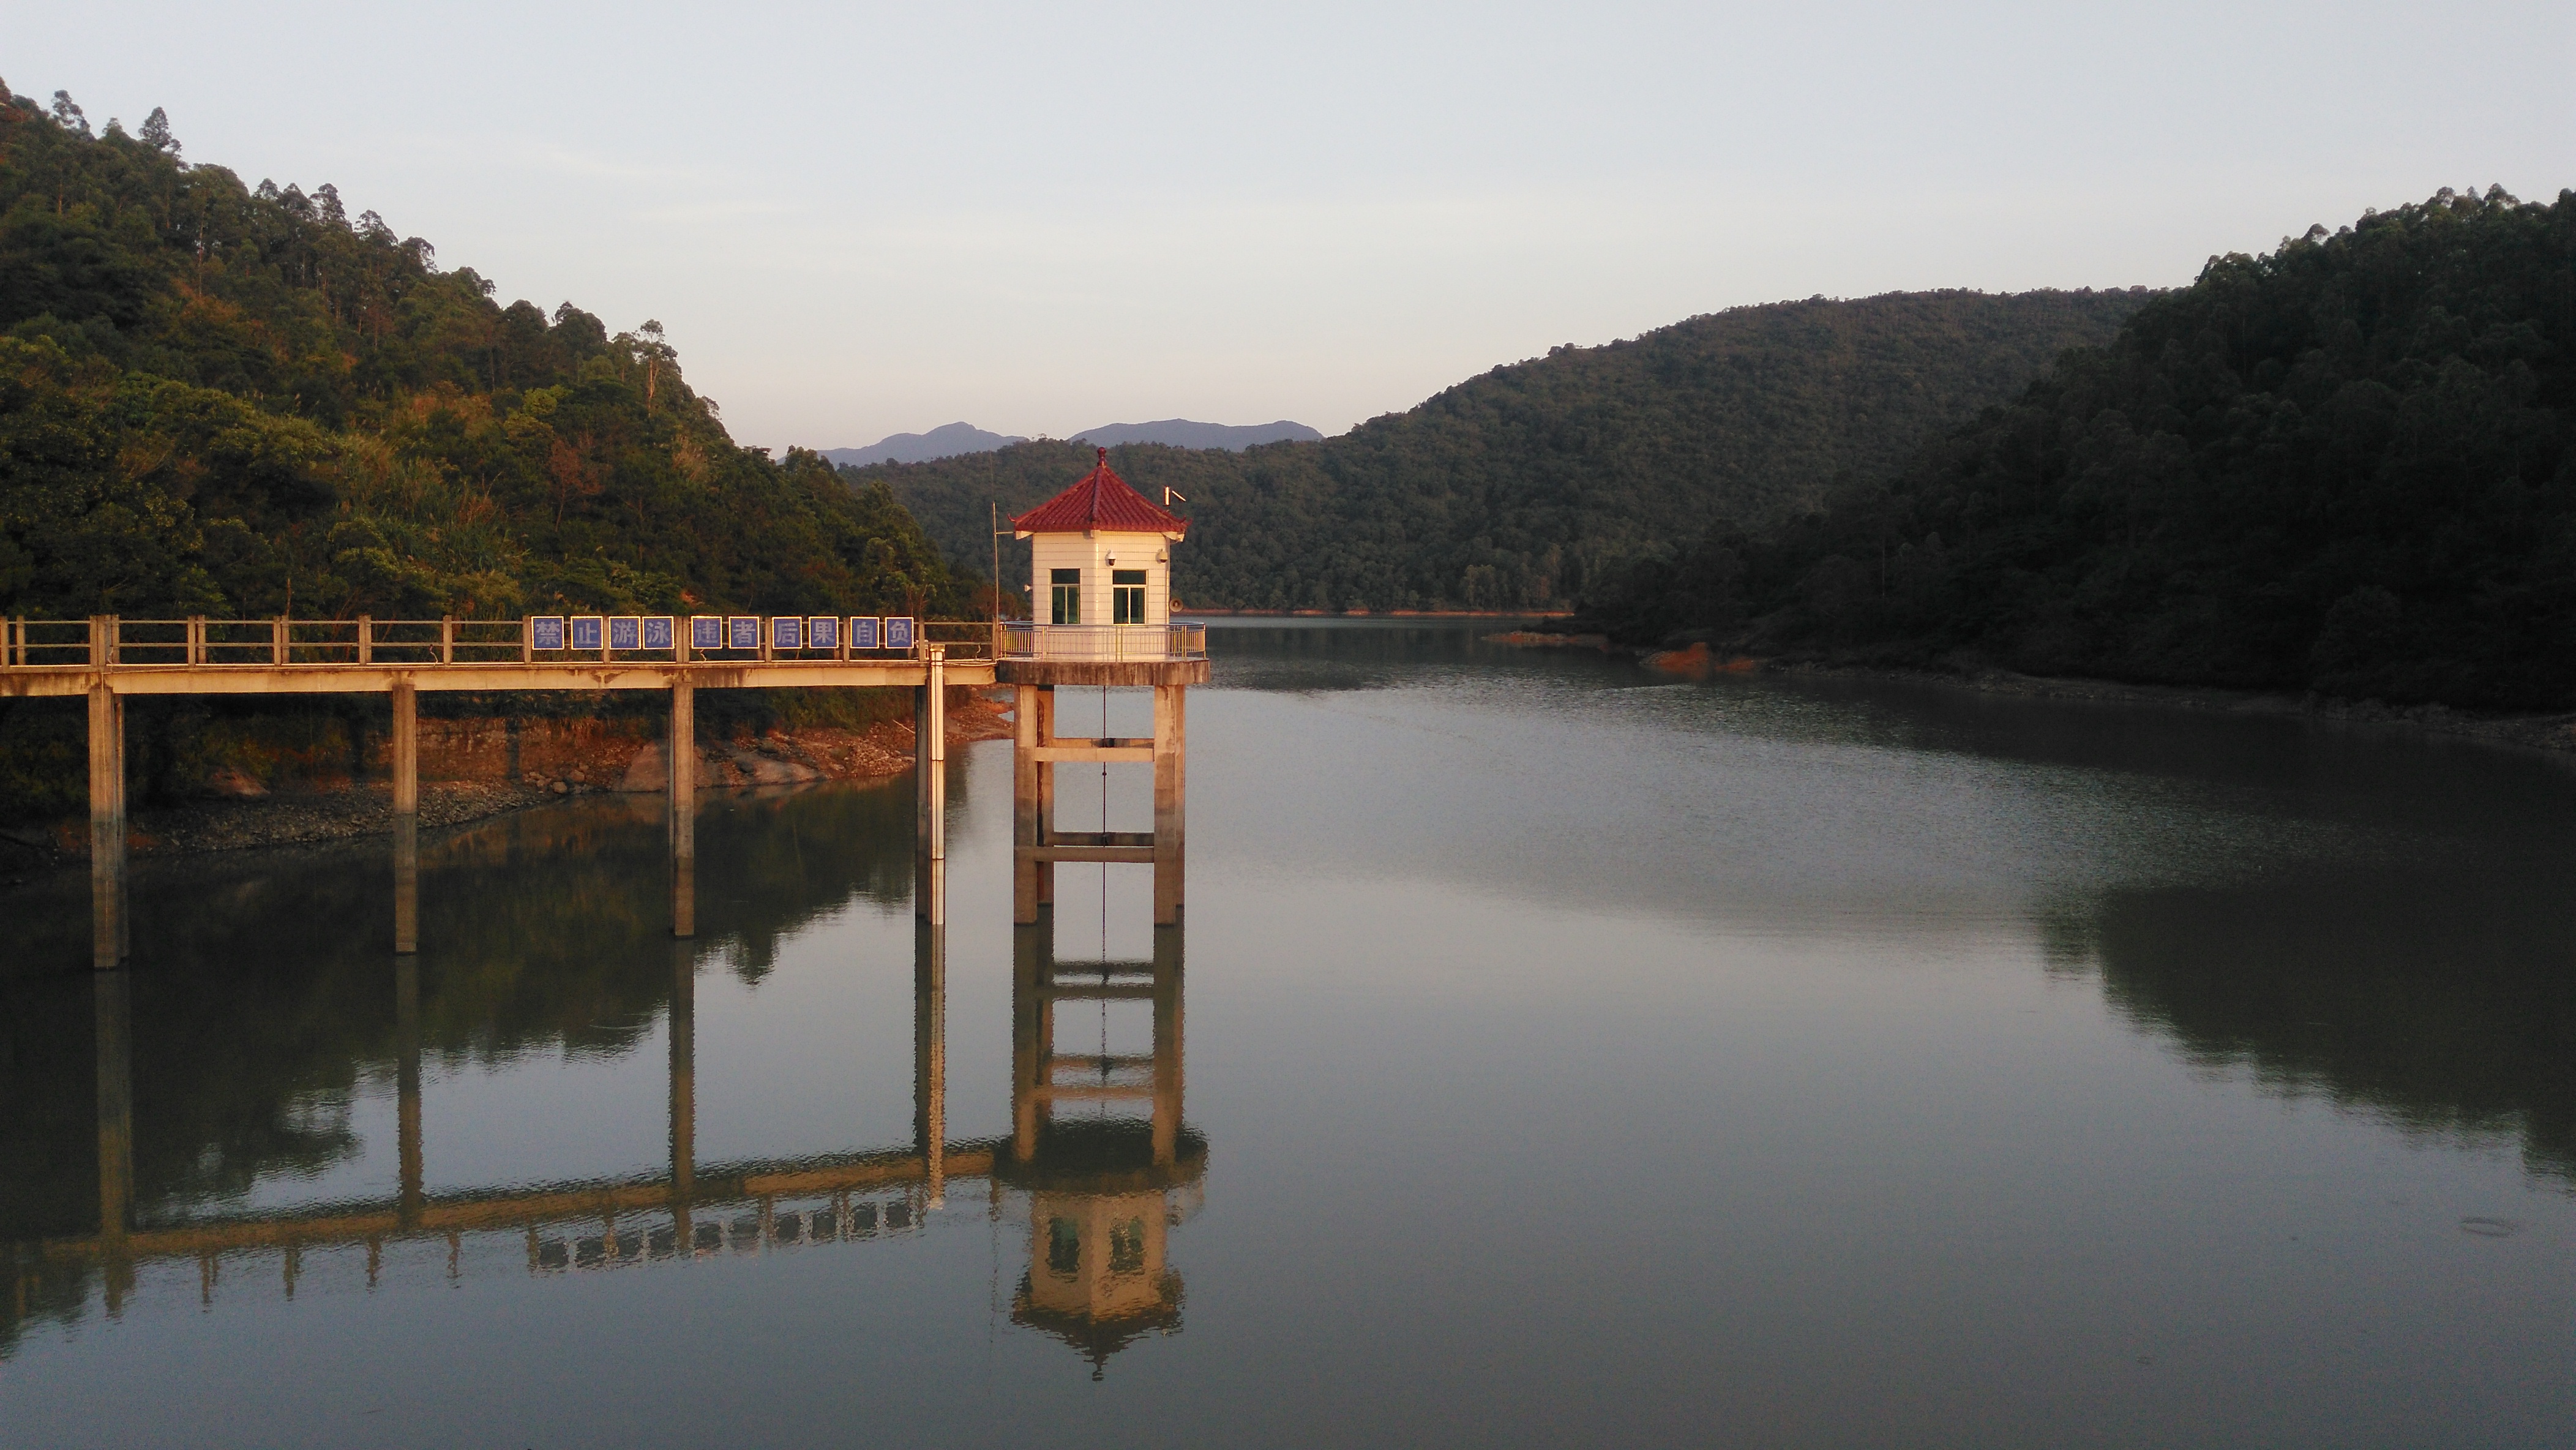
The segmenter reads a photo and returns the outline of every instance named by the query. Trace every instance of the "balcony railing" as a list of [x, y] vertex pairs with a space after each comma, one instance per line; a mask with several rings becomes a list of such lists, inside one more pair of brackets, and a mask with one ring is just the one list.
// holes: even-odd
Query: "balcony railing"
[[1076, 662], [1168, 662], [1206, 660], [1206, 625], [1198, 623], [1159, 625], [1043, 625], [1009, 620], [1000, 625], [998, 659]]

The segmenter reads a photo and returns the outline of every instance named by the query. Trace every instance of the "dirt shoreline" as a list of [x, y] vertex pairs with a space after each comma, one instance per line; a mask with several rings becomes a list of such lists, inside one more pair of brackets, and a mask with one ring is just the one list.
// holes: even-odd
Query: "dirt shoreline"
[[[375, 778], [323, 787], [192, 798], [130, 812], [129, 857], [150, 858], [314, 844], [390, 833], [392, 821], [390, 783]], [[477, 778], [452, 778], [481, 763], [460, 755], [447, 779], [436, 778], [436, 756], [425, 750], [417, 819], [424, 830], [453, 827], [577, 795], [665, 791], [668, 777], [663, 743], [604, 730], [585, 737], [586, 750], [554, 752], [515, 779], [485, 771]], [[698, 774], [702, 789], [742, 789], [840, 781], [886, 781], [913, 769], [914, 731], [908, 721], [857, 728], [778, 729], [750, 739], [700, 740]], [[84, 863], [89, 856], [86, 818], [0, 827], [0, 885]], [[979, 696], [951, 703], [947, 715], [949, 745], [1010, 738], [1014, 729], [1009, 708]]]
[[1897, 681], [1948, 686], [1987, 694], [2325, 720], [2343, 723], [2398, 727], [2496, 745], [2561, 753], [2576, 752], [2576, 713], [2481, 715], [2433, 704], [2398, 707], [2375, 700], [2358, 701], [2322, 695], [2206, 687], [2145, 685], [2080, 677], [2035, 676], [2001, 669], [1955, 670], [1859, 665], [1829, 661], [1712, 653], [1705, 644], [1661, 651], [1612, 644], [1606, 636], [1515, 631], [1486, 637], [1494, 642], [1532, 648], [1575, 648], [1636, 655], [1645, 667], [1677, 679], [1709, 679], [1722, 674], [1762, 674]]

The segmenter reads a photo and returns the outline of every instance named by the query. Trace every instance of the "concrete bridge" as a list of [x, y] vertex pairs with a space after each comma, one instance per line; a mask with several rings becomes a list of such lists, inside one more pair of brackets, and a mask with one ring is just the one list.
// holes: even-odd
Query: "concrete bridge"
[[[918, 910], [925, 920], [944, 921], [945, 901], [931, 863], [944, 859], [945, 689], [1020, 682], [1024, 717], [1052, 704], [1053, 683], [1159, 685], [1154, 741], [1037, 741], [1023, 723], [1023, 761], [1146, 759], [1158, 768], [1158, 829], [1167, 847], [1023, 833], [1024, 900], [1054, 860], [1148, 860], [1170, 874], [1177, 909], [1177, 816], [1159, 803], [1178, 789], [1178, 685], [1206, 679], [1205, 626], [1191, 624], [1084, 628], [839, 616], [569, 616], [509, 620], [133, 620], [101, 615], [84, 621], [0, 620], [0, 698], [87, 698], [94, 964], [110, 969], [132, 953], [128, 906], [125, 700], [133, 695], [365, 693], [390, 697], [396, 953], [417, 950], [418, 694], [423, 691], [662, 691], [669, 697], [668, 743], [694, 740], [694, 693], [701, 688], [907, 688], [914, 694]], [[680, 938], [695, 934], [694, 750], [666, 748], [672, 930]], [[1043, 775], [1022, 771], [1033, 803]]]

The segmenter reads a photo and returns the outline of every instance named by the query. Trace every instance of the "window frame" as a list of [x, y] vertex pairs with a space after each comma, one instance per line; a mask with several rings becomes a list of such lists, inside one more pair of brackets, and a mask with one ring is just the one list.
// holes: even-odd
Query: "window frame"
[[1147, 623], [1147, 593], [1149, 585], [1149, 571], [1141, 570], [1112, 569], [1111, 574], [1112, 622], [1121, 625], [1141, 625]]

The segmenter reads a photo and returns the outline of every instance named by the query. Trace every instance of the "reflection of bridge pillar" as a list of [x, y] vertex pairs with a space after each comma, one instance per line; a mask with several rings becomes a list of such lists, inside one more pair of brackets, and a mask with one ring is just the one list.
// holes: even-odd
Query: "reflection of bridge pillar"
[[1152, 1133], [1154, 1162], [1167, 1167], [1175, 1162], [1184, 1096], [1182, 1004], [1183, 953], [1181, 928], [1174, 926], [1154, 930], [1154, 992]]
[[131, 1022], [130, 979], [124, 971], [98, 972], [94, 980], [97, 1129], [100, 1205], [100, 1242], [108, 1312], [116, 1315], [132, 1285], [132, 1263], [128, 1246], [133, 1204], [133, 1140], [130, 1027]]
[[[938, 1208], [944, 1201], [945, 1152], [945, 924], [923, 922], [916, 925], [915, 998], [915, 1150], [923, 1159], [929, 1205]], [[934, 878], [945, 873], [934, 867]]]
[[[102, 970], [116, 967], [131, 952], [126, 857], [127, 846], [126, 767], [124, 751], [125, 702], [102, 678], [88, 693], [88, 743], [94, 966]], [[93, 620], [93, 650], [102, 658], [107, 647], [102, 641], [112, 628]]]
[[[1183, 1127], [1183, 945], [1180, 927], [1157, 928], [1151, 961], [1058, 963], [1053, 954], [1052, 923], [1015, 928], [1013, 987], [1013, 1137], [1007, 1160], [996, 1157], [996, 1178], [1028, 1193], [1030, 1260], [1012, 1307], [1014, 1321], [1054, 1334], [1085, 1353], [1100, 1378], [1108, 1356], [1143, 1334], [1169, 1330], [1179, 1323], [1182, 1285], [1166, 1261], [1167, 1230], [1191, 1208], [1205, 1165], [1205, 1144]], [[1146, 1001], [1153, 1010], [1151, 1057], [1055, 1052], [1056, 1004], [1063, 1002]], [[1138, 1102], [1150, 1105], [1150, 1121], [1058, 1113], [1059, 1104]]]
[[412, 958], [400, 958], [396, 965], [396, 993], [397, 1113], [399, 1184], [396, 1220], [405, 1231], [418, 1228], [424, 1201], [421, 1045], [418, 965]]
[[685, 1248], [691, 1241], [691, 1204], [694, 1197], [694, 1000], [695, 954], [691, 947], [683, 942], [672, 947], [674, 968], [673, 993], [669, 1016], [669, 1141], [671, 1180], [670, 1203], [675, 1222], [676, 1241]]
[[[1175, 1162], [1183, 1116], [1183, 936], [1180, 928], [1156, 928], [1153, 957], [1147, 962], [1090, 962], [1059, 964], [1054, 958], [1050, 924], [1015, 928], [1013, 988], [1013, 1157], [1022, 1164], [1034, 1162], [1044, 1150], [1060, 1101], [1147, 1101], [1150, 1109], [1151, 1161], [1162, 1166]], [[1056, 1005], [1061, 1001], [1105, 1002], [1144, 999], [1153, 1009], [1151, 1057], [1083, 1055], [1060, 1056], [1055, 1052]], [[1092, 1082], [1063, 1079], [1062, 1067], [1095, 1075]], [[1145, 1081], [1109, 1081], [1113, 1075], [1147, 1073]]]

